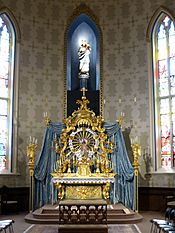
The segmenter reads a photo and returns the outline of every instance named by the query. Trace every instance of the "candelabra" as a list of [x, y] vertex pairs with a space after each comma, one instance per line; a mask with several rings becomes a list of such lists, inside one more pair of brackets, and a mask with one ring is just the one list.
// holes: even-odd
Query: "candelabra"
[[33, 182], [34, 168], [35, 160], [37, 145], [38, 147], [37, 140], [37, 139], [33, 137], [32, 139], [30, 135], [29, 145], [28, 143], [27, 150], [27, 157], [29, 158], [28, 163], [30, 179], [30, 187], [29, 204], [29, 211], [32, 211], [33, 209], [33, 202], [34, 186]]
[[61, 148], [61, 142], [60, 137], [59, 139], [56, 133], [54, 135], [53, 143], [54, 147], [53, 148], [55, 151], [57, 155], [58, 153], [59, 157], [55, 164], [55, 167], [58, 171], [60, 174], [62, 171], [62, 163], [60, 154]]
[[138, 167], [139, 169], [138, 157], [140, 153], [140, 147], [141, 149], [140, 144], [136, 143], [135, 143], [131, 145], [133, 153], [134, 159], [133, 163], [134, 171], [134, 175], [137, 176], [138, 176]]
[[133, 153], [134, 158], [133, 162], [134, 174], [134, 210], [137, 211], [138, 211], [138, 170], [139, 166], [138, 159], [140, 152], [140, 150], [141, 148], [139, 143], [136, 142], [131, 145]]
[[49, 128], [49, 126], [51, 122], [50, 118], [48, 117], [48, 113], [46, 112], [45, 111], [43, 115], [44, 119], [44, 122], [47, 128], [48, 126]]
[[125, 115], [122, 111], [121, 114], [116, 121], [117, 121], [117, 122], [122, 129], [122, 126], [124, 122], [124, 117]]

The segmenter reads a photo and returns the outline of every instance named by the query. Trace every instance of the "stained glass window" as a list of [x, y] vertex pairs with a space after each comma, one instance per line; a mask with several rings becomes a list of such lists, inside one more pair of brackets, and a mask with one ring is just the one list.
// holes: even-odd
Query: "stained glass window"
[[155, 55], [154, 66], [155, 94], [154, 92], [156, 108], [155, 115], [157, 131], [156, 146], [157, 150], [160, 155], [161, 165], [162, 168], [169, 168], [175, 166], [175, 30], [174, 23], [169, 16], [164, 14], [161, 19], [156, 25], [156, 29], [154, 31], [154, 42], [153, 46]]
[[11, 136], [12, 128], [12, 107], [13, 87], [13, 78], [14, 56], [14, 44], [15, 36], [13, 28], [11, 23], [9, 19], [6, 14], [0, 14], [0, 173], [9, 172], [11, 171], [11, 150], [10, 150], [12, 142], [12, 134]]

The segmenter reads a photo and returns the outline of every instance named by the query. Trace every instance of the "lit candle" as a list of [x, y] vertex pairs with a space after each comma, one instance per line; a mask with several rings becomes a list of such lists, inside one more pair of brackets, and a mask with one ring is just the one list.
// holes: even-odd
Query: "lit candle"
[[137, 99], [136, 100], [136, 95], [134, 98], [134, 102], [136, 103]]
[[138, 136], [136, 136], [135, 139], [135, 143], [138, 143]]
[[139, 147], [138, 151], [138, 155], [141, 156], [141, 149]]
[[103, 116], [105, 120], [106, 115], [105, 110], [105, 106], [106, 100], [105, 99], [103, 100], [104, 104], [103, 113], [104, 116]]

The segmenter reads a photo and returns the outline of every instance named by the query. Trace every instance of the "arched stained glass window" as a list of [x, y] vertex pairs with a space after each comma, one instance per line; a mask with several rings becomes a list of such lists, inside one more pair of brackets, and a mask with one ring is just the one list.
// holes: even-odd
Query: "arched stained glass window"
[[13, 143], [12, 142], [12, 132], [13, 106], [14, 74], [14, 63], [15, 41], [15, 34], [13, 26], [8, 16], [4, 13], [0, 15], [0, 173], [10, 172], [12, 166], [11, 162], [12, 150]]
[[157, 161], [157, 167], [170, 168], [175, 166], [175, 30], [174, 23], [171, 17], [164, 13], [162, 13], [158, 18], [154, 26], [152, 33], [153, 57], [154, 83], [154, 104], [155, 134], [155, 138]]

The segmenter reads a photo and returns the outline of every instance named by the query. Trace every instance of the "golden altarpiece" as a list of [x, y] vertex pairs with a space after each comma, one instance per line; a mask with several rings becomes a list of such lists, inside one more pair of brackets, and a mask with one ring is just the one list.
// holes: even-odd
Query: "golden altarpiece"
[[[25, 220], [34, 223], [44, 219], [45, 223], [51, 223], [59, 224], [58, 228], [60, 233], [78, 233], [83, 232], [108, 233], [108, 223], [121, 223], [127, 219], [128, 223], [135, 223], [142, 220], [142, 216], [130, 210], [120, 203], [110, 203], [110, 196], [114, 199], [117, 192], [114, 189], [118, 175], [116, 169], [113, 157], [117, 158], [116, 149], [116, 143], [110, 140], [104, 126], [104, 119], [100, 116], [96, 116], [94, 112], [87, 107], [88, 101], [84, 91], [81, 100], [77, 100], [77, 104], [80, 104], [79, 108], [72, 113], [73, 114], [64, 120], [63, 127], [59, 136], [54, 139], [54, 149], [57, 155], [57, 159], [54, 164], [54, 170], [50, 173], [52, 177], [50, 181], [52, 187], [57, 189], [57, 202], [49, 207], [45, 205], [25, 217]], [[41, 202], [48, 199], [44, 199], [47, 185], [49, 186], [49, 180], [44, 174], [48, 172], [42, 172], [40, 165], [44, 163], [50, 172], [46, 158], [51, 158], [53, 154], [48, 154], [46, 150], [41, 157], [41, 161], [46, 161], [41, 163], [39, 159], [35, 169], [35, 179], [38, 179], [35, 188], [40, 187], [37, 192]], [[129, 200], [132, 204], [133, 184], [133, 180], [135, 185], [135, 193], [137, 193], [138, 171], [138, 151], [139, 145], [135, 144], [133, 146], [134, 162], [133, 164], [135, 179], [131, 179], [130, 186], [125, 181], [121, 195], [126, 198], [127, 194], [127, 190], [132, 191], [128, 193]], [[32, 195], [34, 168], [34, 160], [36, 149], [36, 143], [32, 143], [28, 145], [29, 166], [31, 179], [31, 195]], [[53, 125], [47, 116], [45, 116], [45, 121], [48, 126], [46, 132], [50, 131]], [[122, 164], [121, 161], [124, 161], [124, 153], [121, 153], [119, 165], [124, 169], [126, 161]], [[45, 150], [48, 146], [50, 139], [46, 133], [45, 138], [47, 138], [45, 145]], [[137, 195], [134, 198], [134, 207], [137, 211]], [[33, 197], [31, 196], [31, 201], [30, 210], [33, 211]], [[119, 173], [123, 180], [125, 174]], [[39, 178], [43, 175], [43, 181]], [[115, 125], [111, 127], [117, 127], [117, 123]], [[36, 176], [40, 173], [40, 177]], [[115, 167], [115, 172], [112, 170]]]
[[96, 116], [94, 112], [86, 106], [89, 102], [85, 95], [83, 95], [81, 100], [77, 100], [77, 102], [80, 106], [77, 110], [72, 113], [72, 116], [70, 116], [64, 120], [65, 126], [60, 137], [60, 141], [56, 141], [55, 151], [60, 156], [56, 162], [56, 168], [52, 175], [52, 181], [58, 189], [58, 199], [103, 199], [109, 199], [110, 183], [114, 183], [115, 172], [113, 173], [111, 161], [109, 157], [113, 150], [113, 144], [109, 140], [102, 125], [104, 120], [101, 116]]
[[[65, 35], [65, 42], [66, 47], [65, 52], [65, 92], [64, 105], [65, 113], [63, 122], [57, 123], [52, 123], [46, 114], [44, 117], [47, 127], [40, 153], [35, 164], [34, 163], [36, 153], [37, 143], [31, 139], [26, 151], [29, 158], [30, 182], [30, 210], [43, 206], [44, 204], [51, 203], [51, 195], [55, 203], [55, 197], [60, 200], [66, 199], [81, 199], [85, 200], [90, 199], [111, 199], [113, 203], [121, 202], [130, 208], [133, 208], [133, 195], [134, 197], [134, 209], [137, 210], [138, 178], [138, 154], [139, 144], [132, 145], [134, 157], [133, 167], [129, 160], [122, 135], [120, 124], [124, 119], [119, 119], [118, 123], [110, 123], [104, 122], [103, 115], [102, 81], [102, 56], [101, 52], [102, 46], [102, 37], [101, 30], [95, 22], [95, 18], [86, 7], [82, 6], [76, 11], [68, 25]], [[77, 42], [82, 35], [86, 35], [86, 40], [91, 48], [88, 52], [88, 62], [85, 58], [78, 57], [79, 46]], [[86, 71], [80, 69], [81, 62], [86, 60]], [[55, 186], [57, 190], [57, 194], [55, 195]], [[52, 185], [52, 196], [51, 193], [51, 183]], [[79, 108], [77, 110], [77, 104], [79, 104]], [[56, 139], [52, 136], [56, 134]], [[91, 106], [89, 109], [88, 104]]]

